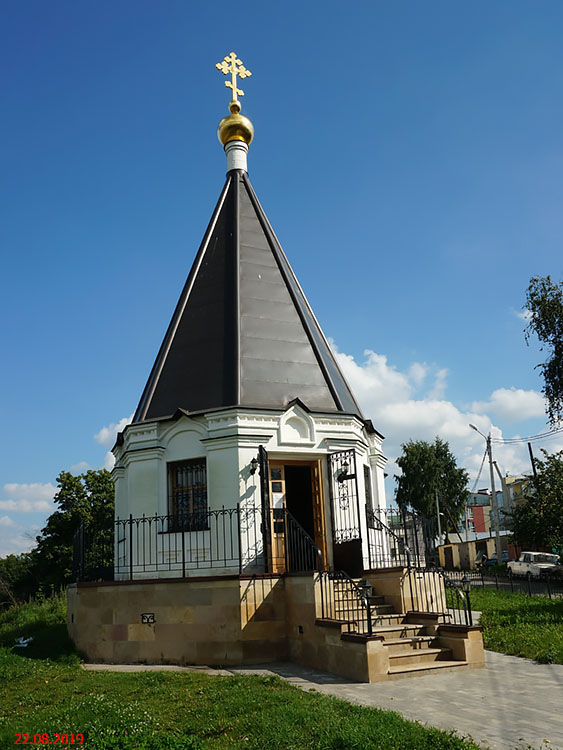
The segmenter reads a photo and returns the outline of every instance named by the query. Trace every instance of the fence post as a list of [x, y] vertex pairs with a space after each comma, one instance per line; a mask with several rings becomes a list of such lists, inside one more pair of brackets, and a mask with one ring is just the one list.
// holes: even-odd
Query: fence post
[[185, 530], [184, 525], [182, 522], [181, 533], [182, 558], [182, 577], [184, 578], [186, 577], [185, 556]]
[[[289, 546], [290, 528], [289, 519], [287, 515], [287, 508], [283, 512], [284, 533], [283, 537], [284, 543], [285, 572], [288, 573], [290, 572], [289, 567]], [[274, 520], [276, 511], [272, 510]]]
[[546, 586], [549, 598], [551, 599], [552, 598], [551, 594], [551, 590], [549, 578], [549, 575], [547, 575], [546, 580]]
[[129, 535], [129, 572], [130, 580], [133, 580], [133, 541], [132, 537], [133, 519], [132, 513], [131, 512], [129, 519], [130, 532]]
[[528, 573], [527, 579], [528, 593], [530, 597], [532, 596], [531, 587], [531, 577]]
[[367, 621], [368, 631], [368, 636], [373, 636], [373, 628], [371, 614], [371, 610], [367, 594], [364, 599], [366, 610]]
[[241, 530], [240, 507], [240, 502], [237, 502], [236, 510], [237, 520], [238, 545], [239, 549], [239, 575], [243, 574], [242, 573], [242, 547]]
[[370, 533], [370, 527], [369, 508], [366, 502], [365, 517], [366, 515], [366, 532], [368, 551], [368, 566], [371, 571], [372, 568], [371, 554]]

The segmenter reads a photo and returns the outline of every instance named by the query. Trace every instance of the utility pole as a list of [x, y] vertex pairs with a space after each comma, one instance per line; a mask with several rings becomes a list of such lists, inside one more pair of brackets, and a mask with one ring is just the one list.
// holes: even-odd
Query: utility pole
[[465, 541], [468, 542], [469, 540], [468, 518], [468, 507], [466, 502], [465, 505]]
[[499, 527], [499, 518], [494, 478], [493, 460], [492, 449], [491, 432], [486, 437], [475, 425], [471, 424], [469, 426], [478, 433], [486, 440], [487, 450], [489, 457], [490, 478], [491, 486], [491, 511], [493, 516], [493, 520], [495, 533], [495, 546], [498, 565], [502, 563], [502, 550]]
[[537, 478], [537, 474], [535, 462], [531, 444], [532, 443], [528, 442], [528, 446], [530, 458], [532, 466], [534, 478]]
[[486, 437], [489, 456], [490, 476], [492, 497], [491, 500], [491, 508], [493, 513], [493, 517], [495, 530], [495, 544], [497, 559], [497, 564], [502, 564], [502, 550], [500, 536], [498, 507], [494, 479], [494, 475], [492, 449], [491, 435], [490, 432], [487, 438]]
[[440, 513], [438, 493], [437, 487], [435, 490], [435, 497], [437, 517], [438, 537], [439, 544], [441, 544], [441, 528]]
[[500, 470], [496, 461], [494, 461], [494, 466], [499, 477], [501, 483], [503, 500], [503, 513], [505, 520], [507, 515], [507, 514], [511, 512], [511, 506], [510, 493], [506, 482]]

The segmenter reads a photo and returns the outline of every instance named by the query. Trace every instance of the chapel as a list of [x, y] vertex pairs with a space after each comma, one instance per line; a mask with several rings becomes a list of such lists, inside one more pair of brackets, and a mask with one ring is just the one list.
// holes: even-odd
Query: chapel
[[91, 660], [226, 665], [289, 659], [366, 682], [424, 668], [482, 665], [481, 635], [468, 619], [452, 632], [443, 581], [437, 572], [426, 570], [424, 542], [413, 519], [386, 513], [383, 438], [359, 406], [250, 182], [247, 161], [255, 127], [241, 112], [239, 81], [252, 75], [233, 51], [217, 64], [233, 97], [217, 131], [227, 159], [226, 179], [130, 424], [120, 433], [114, 447], [115, 521], [113, 530], [81, 529], [75, 541], [76, 583], [68, 588], [69, 633]]

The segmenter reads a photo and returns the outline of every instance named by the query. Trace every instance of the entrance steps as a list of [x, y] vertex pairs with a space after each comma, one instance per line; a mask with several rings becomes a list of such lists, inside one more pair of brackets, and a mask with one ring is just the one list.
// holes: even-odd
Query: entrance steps
[[[372, 595], [369, 600], [373, 637], [379, 637], [388, 653], [389, 663], [387, 678], [392, 679], [435, 672], [437, 670], [450, 670], [468, 667], [468, 662], [452, 658], [452, 649], [444, 647], [436, 630], [436, 621], [429, 623], [422, 618], [417, 622], [415, 613], [406, 614], [395, 611], [393, 605], [387, 603], [384, 596]], [[350, 614], [353, 591], [342, 581], [335, 581], [333, 593], [336, 619], [348, 625], [350, 633], [360, 635], [358, 624]], [[360, 579], [355, 579], [354, 583], [358, 584]]]
[[383, 646], [388, 650], [389, 664], [388, 677], [412, 676], [424, 673], [430, 670], [456, 668], [468, 665], [465, 661], [454, 660], [451, 649], [443, 647], [440, 642], [440, 637], [434, 633], [434, 626], [421, 622], [416, 622], [416, 615], [407, 615], [399, 613], [390, 613], [383, 615], [372, 615], [373, 635], [383, 637]]

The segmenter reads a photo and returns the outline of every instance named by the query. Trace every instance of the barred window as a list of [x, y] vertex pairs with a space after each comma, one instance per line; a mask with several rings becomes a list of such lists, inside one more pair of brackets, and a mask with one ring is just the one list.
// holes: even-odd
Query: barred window
[[195, 531], [208, 529], [208, 514], [207, 491], [206, 464], [205, 458], [197, 458], [168, 464], [169, 504], [170, 524], [171, 530]]

